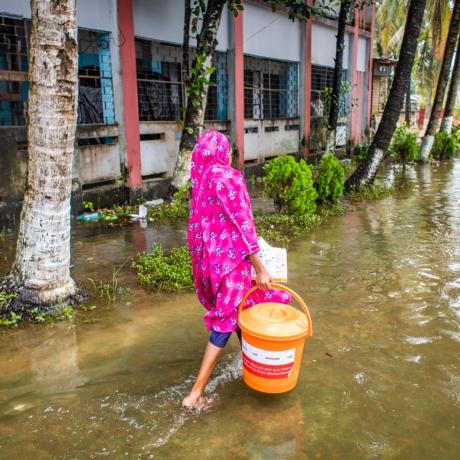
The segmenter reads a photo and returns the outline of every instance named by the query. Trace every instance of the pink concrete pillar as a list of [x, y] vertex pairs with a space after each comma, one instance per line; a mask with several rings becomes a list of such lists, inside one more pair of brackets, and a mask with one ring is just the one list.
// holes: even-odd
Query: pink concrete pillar
[[234, 132], [234, 140], [238, 153], [238, 166], [243, 169], [244, 163], [244, 65], [243, 32], [243, 11], [239, 11], [238, 16], [234, 19], [233, 24], [234, 68], [233, 82], [234, 86], [234, 118], [233, 120], [234, 124], [233, 128]]
[[118, 8], [118, 23], [120, 34], [123, 38], [120, 47], [120, 63], [122, 71], [121, 75], [123, 95], [124, 128], [125, 132], [127, 157], [128, 178], [127, 182], [129, 187], [136, 187], [142, 185], [141, 164], [138, 101], [135, 48], [135, 44], [133, 18], [132, 0], [118, 0], [117, 4]]
[[[353, 105], [359, 99], [358, 74], [358, 55], [359, 33], [360, 11], [356, 1], [355, 11], [353, 35], [352, 64], [352, 99]], [[358, 117], [362, 109], [359, 107], [352, 107], [351, 134], [351, 140], [355, 142], [357, 141], [358, 121]]]

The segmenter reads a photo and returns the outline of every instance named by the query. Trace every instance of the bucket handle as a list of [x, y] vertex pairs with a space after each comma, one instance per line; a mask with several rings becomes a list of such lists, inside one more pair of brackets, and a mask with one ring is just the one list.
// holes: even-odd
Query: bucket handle
[[[312, 336], [313, 330], [312, 319], [308, 307], [298, 294], [294, 291], [286, 286], [276, 283], [270, 283], [270, 289], [288, 291], [301, 307], [307, 318], [309, 326], [308, 336]], [[258, 289], [258, 286], [254, 286], [248, 290], [239, 305], [238, 312], [238, 317], [243, 310], [243, 307], [249, 296]]]

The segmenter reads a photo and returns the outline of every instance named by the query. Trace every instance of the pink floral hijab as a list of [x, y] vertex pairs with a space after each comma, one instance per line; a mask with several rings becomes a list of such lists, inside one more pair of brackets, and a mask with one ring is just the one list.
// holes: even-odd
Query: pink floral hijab
[[192, 196], [188, 232], [189, 247], [192, 259], [194, 280], [197, 294], [201, 303], [208, 309], [213, 307], [222, 279], [236, 268], [250, 254], [258, 252], [257, 239], [249, 197], [244, 179], [241, 174], [230, 166], [230, 145], [228, 139], [218, 131], [206, 131], [199, 138], [192, 153], [191, 168]]

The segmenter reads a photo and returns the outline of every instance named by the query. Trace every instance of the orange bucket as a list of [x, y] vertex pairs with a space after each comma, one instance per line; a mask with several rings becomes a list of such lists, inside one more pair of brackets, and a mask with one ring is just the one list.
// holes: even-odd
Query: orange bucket
[[251, 388], [264, 393], [281, 393], [288, 392], [296, 386], [298, 380], [305, 339], [312, 335], [312, 322], [310, 313], [305, 303], [295, 292], [284, 286], [277, 284], [271, 284], [272, 289], [284, 290], [290, 293], [303, 309], [303, 313], [289, 305], [278, 303], [269, 302], [258, 304], [250, 308], [243, 310], [244, 305], [249, 296], [257, 289], [256, 285], [248, 291], [239, 306], [239, 324], [242, 334], [243, 381]]

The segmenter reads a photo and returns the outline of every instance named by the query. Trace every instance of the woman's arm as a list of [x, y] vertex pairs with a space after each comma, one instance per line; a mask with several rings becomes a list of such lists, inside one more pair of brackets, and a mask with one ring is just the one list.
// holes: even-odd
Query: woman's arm
[[256, 273], [256, 284], [259, 288], [264, 289], [270, 289], [270, 283], [273, 281], [271, 276], [266, 270], [257, 253], [252, 253], [254, 254], [249, 255], [249, 259]]

